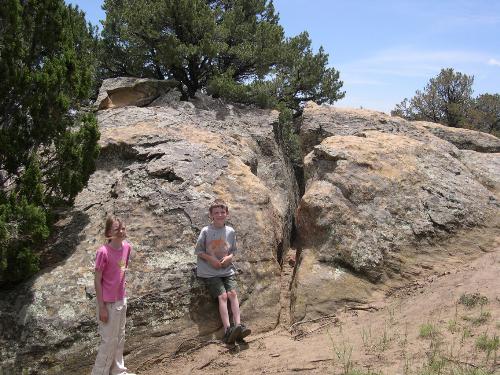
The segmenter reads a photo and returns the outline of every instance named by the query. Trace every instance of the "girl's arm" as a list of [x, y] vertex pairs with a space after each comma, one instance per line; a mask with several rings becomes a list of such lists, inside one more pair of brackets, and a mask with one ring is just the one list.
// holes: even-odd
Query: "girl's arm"
[[98, 305], [99, 311], [99, 318], [102, 322], [106, 323], [108, 320], [108, 312], [106, 308], [105, 304], [103, 300], [102, 287], [102, 271], [95, 270], [95, 274], [94, 283], [96, 293], [96, 297]]

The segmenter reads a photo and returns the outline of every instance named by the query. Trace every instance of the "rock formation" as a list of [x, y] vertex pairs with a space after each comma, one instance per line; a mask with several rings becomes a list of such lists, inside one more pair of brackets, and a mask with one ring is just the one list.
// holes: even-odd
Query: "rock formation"
[[[340, 306], [370, 302], [374, 294], [411, 277], [410, 271], [419, 265], [419, 256], [445, 241], [479, 227], [497, 234], [500, 140], [486, 134], [425, 123], [414, 123], [371, 111], [337, 109], [308, 104], [300, 121], [304, 160], [304, 181], [297, 181], [278, 134], [277, 112], [229, 104], [200, 95], [192, 102], [180, 102], [173, 82], [126, 79], [106, 80], [96, 103], [101, 134], [101, 153], [96, 170], [85, 189], [77, 197], [74, 208], [57, 223], [56, 233], [45, 253], [51, 259], [60, 260], [14, 290], [0, 292], [0, 318], [1, 368], [7, 373], [37, 371], [41, 373], [88, 373], [97, 347], [93, 269], [94, 253], [102, 241], [103, 221], [108, 212], [124, 218], [134, 252], [128, 275], [127, 363], [139, 366], [160, 356], [188, 349], [203, 340], [221, 335], [216, 303], [209, 298], [203, 284], [195, 277], [193, 247], [200, 229], [207, 224], [207, 205], [216, 197], [223, 197], [230, 205], [230, 223], [237, 231], [240, 252], [237, 259], [242, 315], [256, 333], [271, 330], [279, 323], [280, 268], [294, 237], [299, 250], [295, 265], [291, 310], [294, 319], [333, 313]], [[305, 193], [300, 199], [298, 185], [305, 185]]]
[[[491, 227], [493, 233], [498, 233], [498, 187], [500, 172], [500, 153], [483, 153], [469, 150], [500, 151], [500, 140], [490, 135], [463, 129], [449, 129], [437, 124], [407, 121], [375, 112], [321, 107], [311, 103], [305, 109], [301, 126], [301, 134], [307, 154], [304, 159], [305, 191], [297, 212], [297, 231], [302, 251], [294, 284], [294, 302], [291, 306], [295, 320], [325, 314], [347, 304], [361, 304], [370, 302], [376, 290], [386, 287], [394, 279], [405, 275], [422, 254], [429, 253], [436, 243], [441, 243], [472, 228]], [[438, 258], [449, 254], [435, 253]], [[486, 235], [486, 241], [495, 239]]]
[[[120, 106], [103, 94], [100, 104], [114, 102], [112, 107], [98, 112], [102, 148], [97, 167], [87, 186], [77, 197], [74, 209], [58, 223], [57, 235], [49, 250], [63, 260], [51, 268], [43, 271], [23, 286], [1, 296], [0, 314], [3, 368], [60, 371], [64, 373], [86, 373], [93, 362], [98, 339], [95, 321], [95, 297], [93, 283], [93, 263], [96, 249], [103, 241], [103, 220], [108, 212], [124, 218], [134, 253], [127, 278], [129, 299], [127, 345], [132, 357], [142, 362], [159, 353], [146, 348], [154, 347], [173, 352], [184, 341], [201, 336], [217, 335], [220, 325], [216, 304], [192, 271], [195, 265], [194, 244], [202, 227], [208, 224], [208, 205], [216, 197], [223, 197], [230, 206], [230, 223], [237, 230], [239, 250], [236, 266], [239, 270], [241, 311], [256, 333], [276, 327], [279, 318], [280, 264], [284, 250], [289, 248], [292, 220], [298, 199], [296, 184], [291, 167], [275, 139], [273, 127], [277, 120], [277, 112], [226, 105], [204, 97], [193, 102], [181, 102], [171, 98], [176, 92], [156, 93], [156, 84], [151, 87], [141, 80], [136, 85], [128, 78], [124, 87], [115, 81], [112, 93], [120, 92]], [[145, 97], [168, 101], [169, 106], [158, 106], [152, 103], [144, 107]], [[136, 90], [139, 83], [143, 91]]]

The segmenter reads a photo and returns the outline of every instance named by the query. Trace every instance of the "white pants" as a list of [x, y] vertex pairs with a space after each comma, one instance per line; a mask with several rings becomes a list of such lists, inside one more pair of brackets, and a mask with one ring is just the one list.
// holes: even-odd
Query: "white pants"
[[127, 369], [124, 365], [123, 353], [125, 340], [125, 334], [126, 312], [127, 308], [126, 299], [112, 303], [108, 302], [105, 303], [108, 313], [108, 321], [104, 324], [99, 318], [99, 308], [97, 308], [97, 316], [99, 327], [99, 332], [101, 336], [101, 341], [95, 363], [92, 371], [92, 375], [110, 375], [127, 374]]

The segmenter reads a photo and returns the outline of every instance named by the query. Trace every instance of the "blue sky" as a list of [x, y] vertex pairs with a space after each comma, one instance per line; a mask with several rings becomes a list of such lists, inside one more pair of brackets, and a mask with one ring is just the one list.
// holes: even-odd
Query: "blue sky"
[[[412, 97], [417, 89], [423, 89], [429, 79], [436, 76], [442, 68], [453, 68], [457, 71], [474, 76], [474, 96], [484, 93], [500, 93], [500, 0], [376, 0], [274, 0], [275, 7], [280, 15], [280, 22], [287, 36], [293, 36], [303, 31], [309, 31], [315, 52], [321, 45], [329, 55], [329, 64], [339, 70], [347, 97], [334, 105], [339, 106], [373, 109], [388, 112], [406, 97]], [[66, 1], [77, 5], [86, 13], [88, 20], [94, 24], [106, 16], [100, 8], [102, 1], [86, 0]]]

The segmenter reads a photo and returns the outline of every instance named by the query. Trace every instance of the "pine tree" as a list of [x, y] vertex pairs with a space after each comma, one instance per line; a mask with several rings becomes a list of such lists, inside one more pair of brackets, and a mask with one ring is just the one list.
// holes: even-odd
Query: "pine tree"
[[87, 24], [83, 13], [76, 8], [66, 5], [63, 0], [5, 0], [0, 11], [0, 150], [0, 284], [13, 284], [31, 275], [38, 267], [37, 250], [49, 235], [50, 221], [54, 208], [71, 202], [87, 181], [92, 170], [98, 153], [97, 142], [99, 135], [95, 118], [92, 114], [81, 114], [81, 106], [87, 102], [95, 76], [96, 30]]
[[328, 68], [328, 56], [321, 46], [317, 54], [314, 54], [311, 48], [311, 41], [307, 32], [303, 32], [297, 36], [289, 39], [282, 45], [280, 61], [276, 68], [276, 77], [274, 80], [275, 90], [275, 94], [279, 102], [285, 103], [286, 107], [300, 113], [302, 104], [308, 101], [314, 101], [318, 104], [327, 103], [332, 104], [345, 96], [345, 92], [340, 91], [343, 84], [339, 77], [339, 72], [333, 68]]
[[471, 128], [490, 133], [500, 137], [500, 94], [490, 94], [486, 93], [481, 95], [474, 99], [471, 109], [468, 116]]
[[390, 114], [400, 116], [412, 120], [421, 120], [437, 122], [454, 127], [464, 126], [466, 122], [467, 116], [472, 100], [472, 88], [474, 77], [459, 72], [455, 72], [452, 68], [443, 69], [436, 77], [430, 79], [423, 91], [417, 90], [414, 97], [409, 100], [405, 98]]
[[216, 97], [224, 97], [235, 101], [271, 107], [283, 102], [295, 111], [300, 111], [303, 102], [309, 100], [331, 103], [343, 97], [342, 86], [338, 72], [333, 68], [328, 68], [328, 56], [321, 48], [316, 55], [311, 50], [311, 41], [306, 33], [286, 40], [272, 1], [256, 0], [105, 0], [104, 5], [106, 12], [101, 44], [102, 75], [106, 77], [127, 76], [152, 77], [159, 79], [173, 78], [178, 81], [183, 100], [194, 97], [197, 91], [203, 90]]

